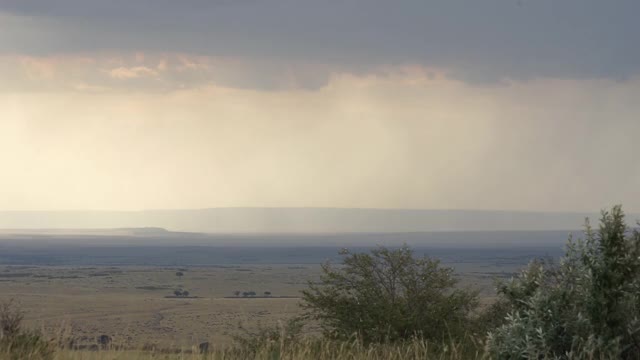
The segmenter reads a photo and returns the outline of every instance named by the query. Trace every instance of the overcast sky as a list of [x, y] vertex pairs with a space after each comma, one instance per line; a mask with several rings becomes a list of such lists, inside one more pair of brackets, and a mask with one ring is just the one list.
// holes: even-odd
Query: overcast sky
[[640, 2], [633, 0], [323, 0], [0, 0], [0, 210], [108, 209], [113, 210], [239, 206], [293, 206], [591, 211], [622, 202], [629, 211], [640, 212], [640, 47], [636, 34], [640, 34]]

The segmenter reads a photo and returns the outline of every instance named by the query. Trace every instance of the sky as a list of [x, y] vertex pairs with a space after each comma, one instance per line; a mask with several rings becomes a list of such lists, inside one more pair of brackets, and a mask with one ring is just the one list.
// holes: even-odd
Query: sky
[[394, 0], [183, 0], [0, 0], [0, 210], [123, 210], [228, 207], [311, 207], [595, 211], [621, 202], [629, 212], [640, 212], [640, 47], [638, 43], [640, 2], [633, 0]]

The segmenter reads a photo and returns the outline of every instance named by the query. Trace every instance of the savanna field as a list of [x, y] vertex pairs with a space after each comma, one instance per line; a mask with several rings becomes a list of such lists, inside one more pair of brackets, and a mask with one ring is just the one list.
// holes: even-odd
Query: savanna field
[[[17, 265], [0, 267], [0, 287], [4, 301], [14, 297], [25, 312], [25, 324], [32, 328], [43, 329], [50, 334], [62, 330], [77, 338], [81, 344], [88, 346], [95, 344], [95, 338], [101, 335], [110, 335], [115, 343], [127, 347], [152, 345], [178, 349], [191, 347], [206, 341], [219, 345], [231, 345], [240, 325], [253, 330], [260, 326], [272, 326], [301, 314], [300, 291], [306, 288], [307, 282], [317, 280], [321, 272], [320, 264], [284, 264], [263, 265], [240, 264], [211, 267], [118, 266], [86, 267], [60, 266], [35, 266]], [[460, 286], [471, 286], [482, 290], [481, 301], [490, 302], [494, 295], [492, 277], [506, 277], [516, 269], [510, 262], [504, 265], [487, 263], [467, 265], [476, 267], [476, 271], [459, 274]], [[190, 298], [166, 298], [181, 289], [189, 291]], [[242, 293], [254, 291], [257, 296], [244, 297]], [[271, 292], [267, 298], [263, 292]]]
[[639, 353], [634, 344], [640, 331], [638, 306], [640, 293], [636, 275], [640, 273], [640, 233], [627, 226], [620, 206], [604, 213], [598, 227], [587, 226], [582, 238], [566, 240], [566, 252], [561, 258], [535, 257], [521, 271], [513, 270], [514, 259], [484, 263], [470, 260], [460, 262], [465, 274], [436, 259], [419, 255], [409, 247], [388, 248], [380, 247], [358, 252], [340, 250], [341, 261], [319, 265], [228, 265], [216, 267], [183, 267], [125, 266], [79, 267], [7, 265], [0, 272], [4, 302], [0, 310], [0, 355], [9, 359], [288, 359], [484, 359], [545, 358], [588, 359], [636, 358]]

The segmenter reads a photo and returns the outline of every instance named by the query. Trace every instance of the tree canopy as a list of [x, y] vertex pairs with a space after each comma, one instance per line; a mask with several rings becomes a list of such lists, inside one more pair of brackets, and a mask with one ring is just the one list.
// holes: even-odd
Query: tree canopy
[[440, 339], [451, 336], [461, 336], [471, 313], [478, 305], [476, 292], [453, 287], [456, 283], [452, 269], [440, 266], [439, 261], [426, 257], [416, 257], [410, 247], [404, 246], [398, 249], [377, 248], [368, 253], [357, 253], [343, 252], [344, 258], [341, 266], [334, 267], [327, 263], [322, 266], [323, 275], [318, 283], [310, 283], [308, 289], [303, 291], [303, 304], [308, 316], [320, 321], [326, 335], [336, 338], [348, 338], [354, 336], [365, 342], [390, 342], [417, 337], [428, 339]]

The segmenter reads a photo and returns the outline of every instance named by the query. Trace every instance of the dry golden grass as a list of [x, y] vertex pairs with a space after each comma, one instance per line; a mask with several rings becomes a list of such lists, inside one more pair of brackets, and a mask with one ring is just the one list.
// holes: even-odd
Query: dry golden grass
[[[113, 338], [114, 343], [126, 348], [156, 347], [189, 350], [192, 345], [207, 341], [221, 347], [231, 345], [231, 335], [237, 334], [239, 324], [249, 329], [272, 325], [279, 321], [284, 321], [300, 313], [299, 300], [294, 298], [251, 299], [226, 299], [236, 290], [261, 292], [270, 291], [275, 296], [295, 296], [320, 273], [318, 265], [239, 265], [232, 267], [189, 267], [181, 278], [177, 276], [178, 267], [62, 267], [0, 267], [0, 301], [14, 298], [26, 315], [26, 327], [42, 331], [47, 336], [55, 335], [62, 328], [81, 345], [89, 346], [96, 343], [96, 337], [105, 334]], [[172, 299], [163, 297], [180, 288], [188, 290], [197, 299]], [[486, 278], [466, 278], [462, 281], [487, 288], [491, 288], [491, 280]], [[95, 353], [72, 353], [64, 356], [103, 356]]]
[[60, 351], [55, 355], [54, 360], [142, 360], [160, 359], [171, 360], [243, 360], [247, 359], [272, 360], [280, 359], [285, 360], [329, 360], [333, 359], [366, 360], [392, 360], [425, 359], [453, 360], [466, 359], [483, 359], [487, 358], [481, 348], [471, 349], [454, 344], [435, 346], [423, 341], [414, 341], [400, 345], [378, 345], [364, 346], [356, 342], [339, 342], [309, 340], [290, 345], [286, 345], [275, 343], [266, 345], [256, 351], [229, 348], [223, 349], [216, 349], [206, 354], [201, 354], [194, 348], [171, 354], [164, 353], [126, 350], [88, 351]]
[[[182, 277], [175, 276], [176, 268], [143, 267], [97, 268], [41, 267], [17, 268], [0, 268], [0, 301], [14, 298], [26, 315], [26, 325], [49, 334], [57, 332], [61, 327], [70, 328], [74, 337], [87, 344], [95, 343], [95, 337], [104, 334], [113, 337], [114, 342], [131, 347], [147, 344], [161, 344], [166, 347], [186, 347], [206, 341], [218, 344], [230, 344], [230, 336], [241, 322], [245, 326], [268, 325], [294, 316], [299, 312], [298, 299], [292, 298], [242, 299], [229, 299], [224, 297], [232, 296], [234, 290], [244, 291], [253, 290], [259, 294], [268, 290], [275, 296], [296, 296], [317, 270], [312, 266], [299, 267], [279, 266], [242, 266], [230, 268], [189, 268]], [[190, 294], [199, 297], [194, 299], [173, 299], [164, 297], [181, 288], [189, 290]]]

